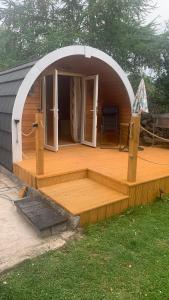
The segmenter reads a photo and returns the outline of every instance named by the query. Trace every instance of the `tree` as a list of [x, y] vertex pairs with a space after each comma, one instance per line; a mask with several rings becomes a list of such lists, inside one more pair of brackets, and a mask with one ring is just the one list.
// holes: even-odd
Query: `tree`
[[169, 59], [169, 23], [167, 24], [166, 25], [166, 29], [164, 33], [160, 35], [160, 43], [161, 47], [160, 56], [160, 65], [157, 73], [155, 74], [153, 82], [153, 89], [151, 90], [150, 97], [150, 106], [153, 111], [158, 113], [163, 112], [169, 111]]
[[143, 25], [145, 16], [152, 7], [152, 1], [140, 0], [132, 0], [128, 1], [118, 0], [41, 0], [25, 0], [21, 1], [3, 0], [3, 6], [0, 10], [0, 20], [6, 30], [15, 36], [18, 54], [21, 61], [42, 55], [58, 47], [73, 44], [87, 44], [98, 48], [113, 56], [122, 66], [127, 71], [132, 72], [144, 66], [155, 67], [156, 61], [159, 61], [159, 50], [158, 39], [153, 24]]
[[7, 30], [2, 26], [0, 26], [0, 39], [1, 43], [0, 50], [0, 68], [1, 70], [6, 69], [10, 66], [12, 66], [20, 62], [20, 58], [18, 56], [18, 48], [16, 34], [12, 33], [8, 30]]
[[134, 86], [136, 86], [140, 78], [147, 68], [153, 70], [158, 76], [158, 80], [152, 82], [162, 88], [162, 83], [167, 78], [165, 73], [168, 67], [168, 43], [166, 40], [168, 29], [165, 33], [160, 34], [156, 31], [156, 27], [153, 22], [145, 26], [145, 18], [149, 11], [153, 9], [153, 0], [71, 0], [3, 0], [3, 5], [0, 9], [0, 22], [1, 26], [0, 35], [1, 39], [0, 54], [0, 65], [1, 69], [39, 57], [59, 47], [74, 44], [84, 44], [96, 47], [104, 51], [113, 57], [129, 75]]
[[152, 1], [142, 1], [132, 0], [128, 1], [116, 0], [97, 0], [99, 1], [87, 0], [87, 7], [85, 11], [85, 22], [86, 28], [83, 37], [83, 42], [85, 43], [101, 49], [114, 57], [125, 70], [129, 72], [138, 71], [137, 68], [147, 67], [156, 67], [157, 61], [159, 62], [160, 45], [158, 42], [158, 35], [156, 34], [155, 25], [152, 23], [144, 26], [145, 17], [151, 8], [153, 8]]
[[51, 14], [52, 16], [54, 8], [56, 13], [55, 5], [49, 0], [45, 0], [37, 1], [39, 0], [31, 1], [33, 0], [16, 1], [7, 0], [3, 1], [4, 7], [0, 11], [0, 17], [4, 27], [7, 31], [16, 36], [16, 42], [18, 51], [21, 61], [42, 55], [46, 50], [46, 45], [47, 41], [46, 38], [50, 32], [51, 24], [53, 24], [53, 19], [50, 23]]
[[83, 6], [80, 1], [76, 0], [63, 1], [57, 0], [30, 0], [16, 1], [7, 0], [3, 1], [3, 8], [0, 9], [0, 19], [3, 26], [7, 31], [16, 36], [16, 41], [18, 53], [20, 57], [21, 62], [25, 60], [40, 56], [58, 47], [80, 42], [80, 38], [79, 38], [82, 20], [82, 12]]

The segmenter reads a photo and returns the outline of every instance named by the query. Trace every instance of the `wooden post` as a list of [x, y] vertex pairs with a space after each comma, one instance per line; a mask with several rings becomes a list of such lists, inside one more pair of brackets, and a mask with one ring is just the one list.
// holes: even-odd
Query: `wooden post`
[[43, 114], [39, 112], [37, 113], [36, 114], [36, 125], [37, 123], [36, 132], [36, 175], [43, 175], [44, 173], [44, 136], [43, 121]]
[[137, 169], [137, 159], [139, 142], [140, 132], [140, 115], [133, 115], [131, 119], [130, 128], [129, 144], [129, 148], [128, 167], [128, 171], [127, 180], [130, 182], [134, 182], [136, 181]]

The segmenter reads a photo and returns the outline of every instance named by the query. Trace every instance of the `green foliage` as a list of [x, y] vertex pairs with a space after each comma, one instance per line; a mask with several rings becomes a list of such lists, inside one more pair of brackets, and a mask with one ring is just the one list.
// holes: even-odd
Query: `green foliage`
[[[11, 34], [11, 32], [6, 30], [2, 27], [0, 27], [0, 39], [1, 43], [0, 54], [0, 69], [5, 69], [9, 67], [7, 66], [13, 65], [17, 63], [17, 59], [15, 39], [15, 35]], [[8, 56], [7, 54], [8, 52]]]
[[13, 35], [16, 35], [15, 41], [15, 45], [12, 45], [12, 48], [16, 48], [20, 58], [20, 62], [33, 59], [34, 57], [38, 57], [59, 47], [65, 46], [79, 41], [79, 35], [82, 19], [81, 12], [82, 6], [78, 0], [65, 1], [45, 0], [41, 1], [37, 0], [33, 1], [32, 0], [14, 1], [5, 0], [3, 2], [5, 6], [0, 9], [0, 18], [4, 28]]
[[[53, 1], [47, 0], [40, 1], [38, 0], [27, 0], [19, 1], [3, 0], [4, 7], [0, 9], [0, 19], [5, 29], [15, 36], [15, 43], [11, 48], [17, 49], [17, 55], [21, 61], [42, 55], [58, 47], [73, 44], [87, 44], [98, 48], [113, 56], [126, 71], [135, 71], [143, 66], [156, 67], [157, 59], [159, 62], [159, 54], [160, 48], [157, 44], [157, 36], [153, 24], [144, 25], [144, 19], [149, 10], [153, 8], [151, 4], [153, 1], [137, 0], [124, 1], [122, 0], [62, 0]], [[150, 56], [150, 48], [152, 52]]]
[[8, 273], [1, 276], [0, 281], [0, 300], [8, 300], [6, 299], [14, 300], [54, 299], [61, 300], [124, 300], [168, 300], [169, 290], [169, 271], [168, 267], [169, 253], [169, 202], [167, 197], [162, 201], [160, 200], [151, 205], [130, 210], [125, 214], [111, 219], [96, 225], [88, 227], [84, 236], [78, 241], [73, 241], [63, 249], [51, 252], [32, 260], [28, 260]]
[[[94, 1], [90, 0], [88, 3], [86, 14], [87, 14], [86, 23], [86, 37], [84, 42], [88, 44], [101, 49], [114, 57], [125, 70], [131, 72], [144, 66], [155, 67], [155, 58], [159, 57], [159, 44], [157, 48], [157, 36], [153, 24], [143, 25], [144, 18], [146, 14], [151, 7], [151, 1], [137, 1], [133, 0], [129, 1], [106, 0]], [[153, 52], [150, 59], [150, 48]], [[156, 52], [154, 49], [156, 43]]]
[[166, 32], [164, 33], [162, 41], [163, 45], [161, 53], [162, 62], [161, 67], [161, 71], [159, 74], [155, 84], [156, 88], [155, 95], [155, 102], [156, 106], [160, 109], [159, 107], [162, 107], [163, 112], [167, 111], [168, 113], [169, 109], [169, 23], [166, 28]]
[[13, 65], [37, 58], [59, 47], [75, 44], [83, 44], [92, 46], [103, 50], [114, 58], [130, 76], [133, 85], [135, 90], [138, 85], [138, 81], [143, 75], [148, 73], [147, 70], [153, 70], [155, 77], [150, 84], [155, 86], [148, 94], [150, 101], [156, 104], [160, 102], [166, 104], [169, 98], [168, 82], [169, 76], [169, 25], [166, 26], [166, 32], [160, 33], [157, 31], [155, 23], [146, 24], [145, 19], [149, 12], [153, 10], [154, 6], [154, 0], [68, 0], [3, 0], [0, 9], [0, 37], [1, 41], [0, 50], [0, 69], [4, 69]]

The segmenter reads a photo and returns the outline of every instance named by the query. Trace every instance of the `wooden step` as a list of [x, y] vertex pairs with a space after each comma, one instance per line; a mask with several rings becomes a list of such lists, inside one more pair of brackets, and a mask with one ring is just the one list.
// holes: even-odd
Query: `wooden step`
[[116, 214], [118, 214], [125, 210], [129, 207], [129, 189], [128, 185], [124, 182], [116, 180], [106, 175], [90, 169], [79, 169], [61, 173], [36, 176], [36, 186], [43, 195], [48, 198], [74, 216], [80, 216], [80, 221], [82, 225], [88, 223], [94, 223]]
[[[47, 197], [62, 207], [70, 213], [76, 216], [81, 216], [86, 212], [90, 214], [90, 212], [102, 208], [106, 209], [106, 207], [110, 208], [110, 205], [115, 204], [119, 202], [118, 213], [124, 210], [128, 208], [128, 196], [127, 196], [93, 180], [89, 178], [84, 178], [76, 180], [52, 185], [45, 187], [40, 188], [40, 191]], [[112, 213], [108, 212], [109, 216], [117, 213], [117, 212], [112, 209]], [[105, 217], [101, 219], [103, 219], [107, 217], [105, 213]]]
[[87, 173], [88, 178], [89, 178], [108, 187], [113, 189], [126, 195], [130, 194], [129, 193], [129, 186], [125, 183], [121, 181], [115, 179], [111, 177], [95, 171], [90, 169], [88, 169], [88, 175]]
[[79, 179], [85, 178], [89, 175], [87, 175], [88, 171], [87, 169], [80, 169], [76, 171], [64, 172], [60, 173], [62, 174], [41, 175], [36, 177], [37, 179], [37, 187], [40, 188], [46, 186], [54, 185], [55, 184], [59, 184], [65, 182], [71, 181]]
[[68, 220], [66, 215], [62, 215], [53, 207], [46, 201], [40, 197], [38, 196], [31, 197], [29, 196], [22, 200], [15, 201], [15, 207], [16, 205], [18, 211], [32, 224], [42, 238], [53, 234], [59, 231], [67, 230], [66, 229], [66, 224], [67, 220]]
[[43, 176], [37, 176], [37, 187], [39, 188], [49, 186], [56, 184], [72, 181], [80, 179], [89, 178], [99, 183], [115, 190], [119, 192], [121, 192], [128, 196], [129, 192], [129, 188], [127, 184], [112, 178], [108, 176], [95, 171], [90, 169], [79, 169], [81, 170], [67, 172], [55, 175], [50, 175], [46, 176], [42, 175]]

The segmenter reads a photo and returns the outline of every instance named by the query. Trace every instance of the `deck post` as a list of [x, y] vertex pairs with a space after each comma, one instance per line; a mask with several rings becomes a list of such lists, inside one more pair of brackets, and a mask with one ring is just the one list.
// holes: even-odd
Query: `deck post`
[[130, 128], [129, 143], [129, 147], [128, 166], [128, 171], [127, 180], [130, 182], [134, 182], [136, 181], [137, 169], [137, 161], [138, 151], [140, 132], [140, 115], [136, 114], [133, 114], [131, 118]]
[[43, 121], [43, 113], [39, 112], [37, 113], [36, 114], [36, 124], [35, 122], [36, 128], [36, 175], [43, 175], [44, 173], [44, 136]]

